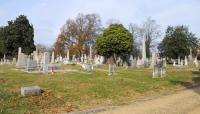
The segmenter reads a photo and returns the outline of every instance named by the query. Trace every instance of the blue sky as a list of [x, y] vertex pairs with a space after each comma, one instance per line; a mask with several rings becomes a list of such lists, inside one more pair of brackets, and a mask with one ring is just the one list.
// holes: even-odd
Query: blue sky
[[0, 0], [0, 26], [6, 25], [8, 20], [12, 20], [16, 18], [20, 14], [26, 15], [31, 23], [34, 25], [35, 35], [34, 39], [36, 44], [39, 43], [44, 44], [49, 46], [53, 45], [62, 25], [66, 22], [67, 19], [71, 18], [75, 18], [78, 13], [95, 13], [99, 14], [102, 20], [102, 25], [105, 26], [109, 20], [114, 19], [118, 20], [126, 26], [130, 23], [140, 24], [146, 20], [149, 17], [156, 20], [157, 24], [161, 25], [163, 33], [168, 25], [181, 25], [183, 24], [189, 26], [189, 29], [199, 37], [200, 37], [200, 0]]

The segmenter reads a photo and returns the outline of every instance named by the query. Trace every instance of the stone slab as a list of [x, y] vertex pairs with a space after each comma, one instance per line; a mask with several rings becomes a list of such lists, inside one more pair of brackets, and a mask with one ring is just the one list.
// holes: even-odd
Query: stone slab
[[21, 87], [21, 95], [24, 96], [36, 96], [41, 95], [42, 90], [41, 89], [39, 86], [30, 86], [28, 87]]

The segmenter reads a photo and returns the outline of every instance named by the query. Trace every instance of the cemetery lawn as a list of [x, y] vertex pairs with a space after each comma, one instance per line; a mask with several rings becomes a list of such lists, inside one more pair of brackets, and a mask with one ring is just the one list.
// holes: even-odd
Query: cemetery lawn
[[[88, 73], [82, 70], [78, 73], [58, 73], [45, 75], [43, 74], [33, 74], [27, 73], [20, 71], [15, 70], [15, 66], [9, 65], [0, 65], [0, 114], [36, 114], [40, 113], [53, 114], [57, 113], [75, 111], [98, 107], [102, 106], [115, 105], [119, 105], [133, 102], [135, 100], [149, 96], [154, 96], [158, 95], [162, 93], [167, 93], [176, 91], [181, 89], [186, 88], [192, 85], [196, 85], [200, 83], [200, 74], [192, 72], [198, 69], [196, 68], [187, 68], [177, 69], [173, 67], [167, 67], [167, 73], [166, 77], [162, 78], [152, 79], [152, 70], [148, 68], [134, 69], [117, 68], [117, 74], [113, 76], [108, 76], [107, 67], [100, 68], [90, 73]], [[41, 87], [44, 91], [41, 96], [22, 97], [20, 94], [20, 88], [23, 86], [32, 86], [37, 85]], [[81, 69], [79, 66], [66, 66], [63, 68], [72, 68]]]

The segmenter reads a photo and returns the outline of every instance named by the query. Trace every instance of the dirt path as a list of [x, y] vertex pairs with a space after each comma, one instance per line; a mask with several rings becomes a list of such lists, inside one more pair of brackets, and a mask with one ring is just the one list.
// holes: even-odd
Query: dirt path
[[200, 87], [195, 87], [197, 88], [189, 89], [185, 90], [177, 92], [177, 93], [165, 96], [151, 100], [144, 101], [138, 102], [125, 106], [120, 107], [115, 109], [97, 113], [98, 114], [200, 114]]

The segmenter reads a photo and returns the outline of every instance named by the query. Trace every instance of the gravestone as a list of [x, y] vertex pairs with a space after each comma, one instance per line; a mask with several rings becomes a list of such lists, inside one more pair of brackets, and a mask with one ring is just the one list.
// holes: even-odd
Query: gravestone
[[88, 55], [84, 54], [84, 63], [87, 63], [87, 56]]
[[12, 60], [12, 64], [16, 64], [16, 58], [13, 58]]
[[34, 60], [30, 59], [30, 57], [28, 57], [27, 62], [26, 71], [35, 70], [37, 67], [37, 62]]
[[6, 64], [6, 55], [4, 53], [3, 63]]
[[26, 55], [22, 53], [21, 52], [18, 56], [17, 65], [15, 66], [19, 69], [23, 69], [26, 68], [27, 62], [27, 55]]
[[152, 78], [164, 77], [166, 73], [166, 68], [164, 66], [162, 61], [159, 61], [158, 63], [154, 65], [153, 69]]
[[34, 96], [41, 95], [42, 90], [41, 89], [39, 86], [31, 86], [29, 87], [21, 87], [21, 95], [24, 96]]
[[71, 60], [70, 59], [70, 56], [69, 49], [67, 49], [67, 61]]
[[137, 62], [136, 58], [132, 60], [131, 63], [131, 67], [133, 68], [137, 67]]
[[197, 57], [195, 57], [194, 63], [197, 68], [199, 64], [198, 63]]
[[178, 65], [182, 64], [181, 63], [180, 56], [178, 56]]
[[183, 66], [183, 60], [181, 60], [180, 65]]
[[53, 60], [55, 59], [54, 56], [54, 51], [52, 51], [51, 60], [52, 65], [55, 61]]
[[50, 60], [50, 56], [49, 52], [44, 52], [43, 59], [43, 73], [48, 73], [48, 65]]
[[144, 63], [143, 62], [145, 61], [143, 61], [138, 57], [136, 64], [137, 62], [137, 68], [140, 68], [144, 67]]
[[89, 72], [91, 72], [93, 70], [92, 66], [93, 68], [92, 64], [82, 64], [84, 65], [84, 69]]
[[89, 50], [90, 48], [89, 53], [89, 60], [91, 64], [92, 61], [92, 45], [90, 45]]
[[35, 60], [38, 64], [39, 62], [39, 58], [37, 48], [36, 51], [33, 51], [33, 60]]
[[193, 62], [192, 58], [193, 60], [192, 53], [192, 48], [190, 46], [190, 50], [189, 59], [189, 64], [192, 65], [192, 60]]
[[158, 74], [159, 70], [158, 65], [154, 65], [153, 68], [153, 74], [152, 78], [158, 78], [159, 72]]
[[173, 63], [173, 66], [176, 66], [176, 61], [174, 59]]
[[109, 67], [108, 71], [109, 70], [108, 74], [109, 76], [115, 74], [116, 72], [115, 66], [116, 67], [114, 64], [109, 64], [109, 65], [108, 69]]
[[142, 49], [142, 57], [143, 65], [146, 61], [146, 37], [145, 39], [144, 35], [141, 36], [143, 36]]
[[185, 60], [184, 65], [187, 66], [188, 66], [188, 63], [187, 56], [185, 56], [184, 62]]
[[156, 53], [154, 52], [152, 52], [152, 58], [150, 66], [150, 68], [153, 68], [156, 63]]
[[2, 66], [3, 62], [3, 60], [2, 58], [0, 63], [1, 63]]

